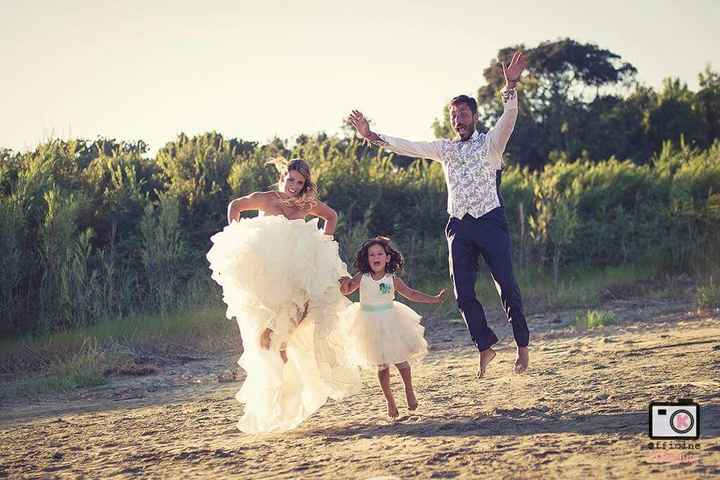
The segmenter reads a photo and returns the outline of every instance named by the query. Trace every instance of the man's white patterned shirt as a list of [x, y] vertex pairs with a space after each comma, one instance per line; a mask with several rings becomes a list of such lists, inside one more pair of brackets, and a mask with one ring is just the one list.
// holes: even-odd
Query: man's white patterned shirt
[[502, 156], [513, 129], [518, 113], [517, 97], [514, 90], [503, 96], [504, 112], [494, 127], [486, 133], [475, 132], [467, 141], [445, 139], [429, 142], [414, 142], [382, 134], [377, 135], [383, 141], [378, 144], [389, 150], [401, 155], [432, 159], [441, 162], [448, 189], [448, 203], [447, 210], [449, 215], [460, 219], [467, 213], [478, 218], [501, 205], [497, 189], [497, 171], [502, 168]]

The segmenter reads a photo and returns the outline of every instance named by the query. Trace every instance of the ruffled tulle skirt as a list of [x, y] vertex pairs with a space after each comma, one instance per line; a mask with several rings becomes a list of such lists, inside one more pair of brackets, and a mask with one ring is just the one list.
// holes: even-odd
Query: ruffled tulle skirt
[[[227, 317], [237, 319], [243, 343], [243, 353], [238, 363], [246, 372], [246, 379], [236, 398], [246, 406], [238, 427], [243, 431], [253, 433], [285, 431], [294, 428], [324, 404], [328, 397], [338, 399], [357, 391], [360, 385], [359, 373], [348, 357], [347, 331], [342, 328], [339, 315], [350, 303], [339, 291], [338, 278], [348, 274], [346, 267], [339, 257], [337, 243], [318, 229], [317, 221], [289, 220], [278, 215], [239, 220], [211, 238], [213, 245], [207, 255], [214, 280], [222, 286], [224, 301], [227, 305]], [[260, 336], [267, 327], [273, 330], [270, 350], [260, 348]], [[283, 363], [279, 351], [286, 350], [288, 361]]]
[[343, 314], [343, 322], [347, 322], [352, 344], [350, 348], [350, 356], [353, 363], [364, 368], [375, 368], [379, 365], [388, 365], [400, 363], [407, 361], [414, 363], [419, 361], [427, 354], [428, 344], [424, 337], [424, 327], [420, 324], [421, 316], [409, 307], [399, 302], [393, 301], [391, 309], [382, 311], [365, 311], [359, 303], [355, 303], [346, 308]]

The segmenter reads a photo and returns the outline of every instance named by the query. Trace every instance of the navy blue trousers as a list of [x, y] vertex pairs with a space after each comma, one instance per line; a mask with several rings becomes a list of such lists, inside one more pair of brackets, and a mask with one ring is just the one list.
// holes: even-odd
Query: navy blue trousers
[[465, 321], [470, 334], [479, 351], [485, 350], [498, 342], [497, 336], [488, 326], [484, 310], [475, 293], [479, 257], [482, 256], [488, 266], [501, 298], [502, 304], [512, 328], [516, 344], [522, 348], [529, 344], [529, 332], [522, 305], [521, 295], [513, 273], [511, 255], [511, 243], [503, 207], [499, 207], [479, 218], [475, 218], [468, 214], [460, 219], [451, 216], [446, 228], [446, 236], [448, 241], [450, 270], [458, 307]]

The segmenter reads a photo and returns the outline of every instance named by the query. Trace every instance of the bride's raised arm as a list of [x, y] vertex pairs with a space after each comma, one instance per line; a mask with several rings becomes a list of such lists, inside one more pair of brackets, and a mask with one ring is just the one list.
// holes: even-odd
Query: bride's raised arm
[[268, 203], [268, 199], [274, 192], [255, 192], [250, 194], [233, 200], [229, 203], [227, 212], [228, 224], [232, 223], [232, 221], [239, 221], [240, 213], [244, 211], [260, 210], [264, 210]]
[[324, 219], [325, 223], [323, 232], [327, 235], [334, 235], [337, 222], [337, 213], [330, 207], [326, 204], [318, 200], [315, 205], [310, 210], [308, 214]]

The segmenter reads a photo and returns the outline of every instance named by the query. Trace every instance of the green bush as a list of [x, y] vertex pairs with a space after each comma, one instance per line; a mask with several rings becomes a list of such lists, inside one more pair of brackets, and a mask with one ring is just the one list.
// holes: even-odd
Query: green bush
[[[182, 135], [148, 159], [143, 142], [54, 140], [23, 154], [0, 149], [0, 246], [3, 252], [3, 274], [0, 280], [0, 334], [53, 330], [145, 313], [169, 313], [199, 304], [219, 305], [220, 296], [210, 277], [205, 255], [210, 246], [209, 238], [226, 224], [226, 206], [233, 197], [272, 188], [279, 176], [266, 162], [273, 156], [302, 157], [310, 163], [321, 198], [340, 214], [337, 234], [343, 259], [350, 263], [359, 244], [371, 235], [389, 235], [407, 258], [406, 278], [415, 285], [445, 283], [448, 277], [447, 248], [442, 231], [447, 221], [445, 180], [439, 163], [396, 156], [350, 137], [302, 136], [291, 146], [277, 139], [264, 146], [211, 133], [190, 137]], [[563, 272], [646, 263], [664, 272], [713, 273], [720, 265], [720, 142], [703, 151], [666, 144], [650, 163], [642, 166], [614, 159], [593, 163], [586, 158], [573, 161], [560, 153], [541, 173], [509, 166], [503, 170], [502, 191], [517, 267], [522, 271], [544, 269], [554, 272], [554, 289], [561, 289]]]
[[696, 296], [697, 303], [699, 308], [704, 309], [720, 308], [720, 285], [714, 282], [711, 277], [708, 283], [698, 286]]
[[614, 324], [616, 321], [616, 317], [613, 312], [605, 311], [589, 310], [585, 312], [576, 314], [576, 321], [575, 325], [578, 330], [584, 330], [607, 326]]

